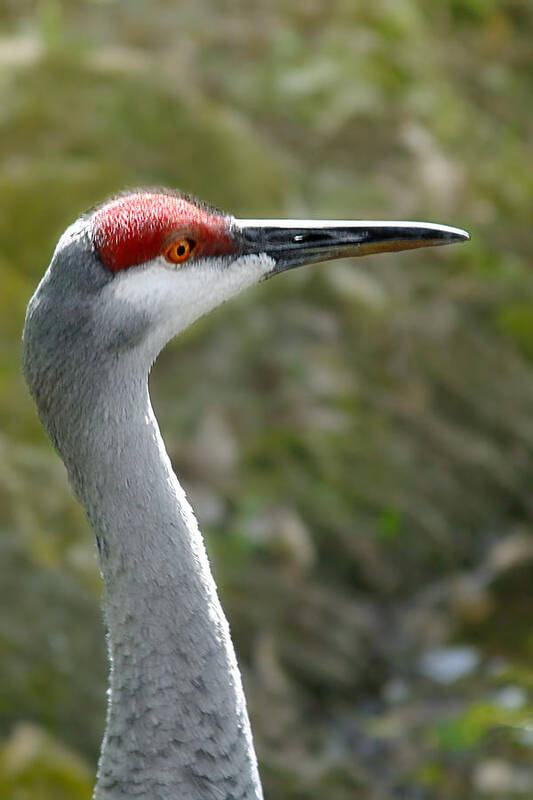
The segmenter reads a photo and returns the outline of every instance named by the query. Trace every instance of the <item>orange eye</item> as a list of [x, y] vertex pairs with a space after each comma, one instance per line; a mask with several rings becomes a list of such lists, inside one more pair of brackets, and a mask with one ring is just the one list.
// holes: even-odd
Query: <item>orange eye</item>
[[196, 244], [195, 241], [187, 238], [183, 238], [176, 241], [169, 245], [164, 252], [165, 257], [168, 262], [177, 264], [182, 263], [189, 258]]

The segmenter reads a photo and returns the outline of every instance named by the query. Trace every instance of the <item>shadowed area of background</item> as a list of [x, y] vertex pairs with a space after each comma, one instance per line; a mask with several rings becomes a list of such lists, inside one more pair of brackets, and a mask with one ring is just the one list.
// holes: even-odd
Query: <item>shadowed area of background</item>
[[6, 0], [0, 10], [0, 796], [20, 800], [89, 799], [104, 720], [106, 665], [94, 545], [85, 518], [69, 492], [63, 467], [44, 436], [20, 374], [20, 337], [25, 306], [62, 230], [84, 209], [121, 188], [158, 183], [183, 188], [238, 215], [428, 219], [466, 227], [473, 237], [466, 246], [319, 265], [267, 282], [198, 323], [163, 352], [151, 378], [152, 397], [174, 465], [198, 512], [243, 670], [268, 800], [435, 800], [526, 798], [533, 795], [533, 277], [532, 60], [533, 9], [529, 0], [394, 0], [170, 2], [166, 0], [41, 2]]

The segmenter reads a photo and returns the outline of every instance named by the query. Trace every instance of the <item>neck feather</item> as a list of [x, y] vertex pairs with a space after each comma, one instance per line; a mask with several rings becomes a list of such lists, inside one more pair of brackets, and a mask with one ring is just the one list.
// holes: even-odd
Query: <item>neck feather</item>
[[[150, 404], [146, 375], [123, 383], [115, 376], [108, 386], [85, 403], [82, 434], [77, 424], [75, 440], [55, 434], [75, 488], [86, 509], [96, 534], [105, 589], [104, 608], [108, 628], [111, 665], [109, 709], [94, 800], [134, 797], [167, 800], [259, 800], [262, 795], [241, 679], [226, 619], [221, 608], [202, 539], [193, 512], [173, 472]], [[121, 386], [120, 396], [111, 394], [117, 385]]]

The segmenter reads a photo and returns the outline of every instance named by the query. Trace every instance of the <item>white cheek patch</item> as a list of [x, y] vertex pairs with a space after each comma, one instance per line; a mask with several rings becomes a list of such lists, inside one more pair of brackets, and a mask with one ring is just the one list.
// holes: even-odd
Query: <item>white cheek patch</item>
[[112, 281], [103, 288], [107, 309], [118, 316], [137, 312], [146, 315], [152, 322], [150, 333], [151, 347], [159, 350], [169, 340], [201, 316], [250, 286], [254, 285], [273, 270], [276, 261], [265, 254], [247, 255], [231, 260], [223, 256], [193, 261], [176, 268], [170, 266], [162, 256], [137, 267], [133, 267], [116, 274]]
[[172, 270], [164, 267], [158, 258], [144, 265], [135, 266], [116, 273], [106, 288], [114, 301], [124, 302], [140, 309], [159, 308], [168, 297], [169, 293], [173, 293], [175, 286], [175, 276]]

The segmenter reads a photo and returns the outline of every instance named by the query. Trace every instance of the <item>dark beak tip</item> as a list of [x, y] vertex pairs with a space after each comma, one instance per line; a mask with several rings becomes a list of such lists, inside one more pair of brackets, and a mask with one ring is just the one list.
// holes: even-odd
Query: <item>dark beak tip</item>
[[459, 242], [466, 242], [470, 241], [471, 237], [469, 232], [465, 230], [461, 229], [457, 229], [452, 239]]
[[[440, 230], [440, 235], [436, 236], [434, 240], [434, 244], [446, 245], [453, 244], [461, 244], [470, 241], [471, 237], [468, 231], [458, 228], [449, 227], [441, 231]], [[431, 239], [431, 236], [427, 237]]]

